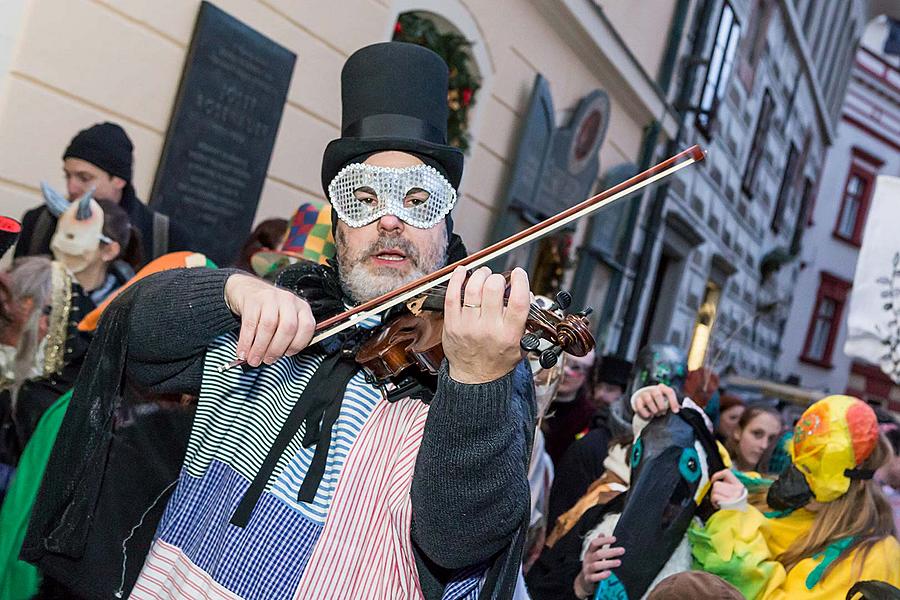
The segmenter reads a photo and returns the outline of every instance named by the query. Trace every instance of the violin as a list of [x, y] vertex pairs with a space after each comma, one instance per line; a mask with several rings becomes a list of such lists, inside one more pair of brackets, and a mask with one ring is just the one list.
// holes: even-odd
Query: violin
[[[543, 237], [561, 228], [682, 169], [705, 159], [705, 151], [698, 146], [694, 145], [623, 182], [522, 231], [393, 291], [317, 323], [310, 346], [355, 326], [367, 318], [381, 314], [394, 306], [415, 301], [422, 296], [439, 297], [441, 306], [443, 301], [441, 286], [445, 287], [458, 265], [472, 270], [504, 255], [514, 249]], [[440, 339], [442, 317], [437, 314], [418, 324], [407, 320], [393, 323], [393, 329], [383, 331], [376, 337], [382, 340], [382, 349], [373, 341], [371, 360], [380, 372], [392, 372], [405, 362], [395, 357], [394, 352], [408, 348], [413, 356], [405, 360], [428, 369], [439, 367], [434, 341]], [[590, 343], [585, 355], [593, 346], [593, 340], [588, 329], [577, 319], [587, 317], [582, 312], [567, 320], [533, 306], [529, 313], [527, 332], [520, 341], [524, 349], [537, 348], [541, 339], [550, 340], [555, 358], [564, 350], [576, 355]], [[244, 360], [239, 359], [220, 366], [219, 372], [244, 364]], [[540, 357], [552, 366], [550, 355], [545, 352]], [[394, 347], [389, 343], [392, 335], [395, 340], [404, 340]]]
[[[396, 377], [406, 370], [413, 367], [424, 373], [436, 376], [444, 356], [442, 345], [443, 311], [446, 285], [433, 288], [426, 293], [407, 302], [406, 306], [409, 311], [389, 321], [375, 334], [359, 347], [355, 361], [366, 368], [378, 382]], [[555, 303], [548, 308], [542, 308], [533, 301], [530, 305], [525, 327], [526, 331], [519, 344], [525, 352], [537, 352], [543, 339], [551, 345], [540, 353], [540, 363], [543, 368], [553, 367], [563, 351], [576, 356], [584, 356], [594, 348], [595, 342], [587, 316], [592, 312], [590, 308], [580, 312], [560, 315], [556, 310], [565, 311], [571, 303], [571, 295], [563, 291], [557, 294]], [[504, 273], [507, 283], [507, 297], [509, 290], [509, 273]]]

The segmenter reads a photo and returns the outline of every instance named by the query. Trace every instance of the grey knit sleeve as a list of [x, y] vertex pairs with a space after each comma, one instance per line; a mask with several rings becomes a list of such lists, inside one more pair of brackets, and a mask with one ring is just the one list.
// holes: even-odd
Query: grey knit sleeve
[[134, 295], [128, 341], [127, 374], [138, 385], [160, 393], [198, 393], [201, 381], [203, 359], [207, 345], [218, 336], [239, 327], [240, 322], [227, 307], [224, 298], [224, 285], [229, 276], [239, 271], [228, 269], [191, 268], [168, 271], [149, 276], [134, 285], [140, 287]]
[[514, 371], [495, 381], [477, 385], [460, 384], [449, 377], [446, 360], [440, 370], [437, 392], [431, 403], [412, 483], [413, 540], [429, 559], [444, 569], [456, 569], [485, 562], [508, 546], [514, 534], [528, 518], [530, 502], [527, 474], [535, 416], [533, 386], [527, 364], [523, 362]]

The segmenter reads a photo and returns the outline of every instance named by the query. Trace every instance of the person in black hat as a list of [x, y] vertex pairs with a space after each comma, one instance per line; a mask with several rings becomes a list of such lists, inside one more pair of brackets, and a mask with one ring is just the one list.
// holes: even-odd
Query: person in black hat
[[558, 461], [549, 501], [548, 518], [551, 528], [558, 518], [575, 504], [606, 469], [604, 462], [607, 457], [611, 443], [626, 439], [630, 433], [629, 416], [624, 409], [628, 401], [623, 395], [628, 386], [632, 363], [617, 356], [606, 355], [596, 361], [592, 367], [590, 392], [593, 399], [594, 414], [587, 429], [569, 445]]
[[[505, 278], [482, 267], [467, 277], [459, 268], [447, 283], [442, 341], [446, 358], [435, 378], [414, 373], [376, 384], [353, 359], [385, 314], [308, 348], [315, 324], [440, 267], [466, 252], [449, 222], [463, 168], [463, 154], [446, 143], [448, 68], [436, 54], [420, 46], [391, 42], [364, 47], [349, 58], [342, 72], [343, 123], [341, 137], [326, 146], [321, 179], [335, 213], [336, 262], [326, 265], [297, 263], [277, 274], [276, 286], [234, 270], [190, 269], [153, 275], [132, 286], [107, 308], [82, 381], [77, 384], [35, 506], [22, 554], [83, 595], [106, 598], [111, 592], [136, 598], [172, 598], [189, 578], [219, 596], [251, 598], [441, 598], [450, 590], [453, 597], [511, 598], [518, 580], [530, 509], [527, 473], [535, 422], [533, 381], [519, 346], [530, 303], [527, 274], [515, 268], [504, 304]], [[91, 495], [72, 492], [103, 486], [105, 441], [110, 436], [116, 384], [124, 378], [127, 384], [200, 396], [186, 461], [175, 488], [162, 518], [144, 520], [141, 529], [159, 525], [151, 548], [130, 548], [122, 578], [71, 573], [93, 517]], [[236, 358], [247, 361], [243, 368], [220, 369]]]
[[[133, 144], [122, 127], [115, 123], [106, 122], [96, 124], [79, 132], [71, 141], [62, 156], [68, 199], [72, 202], [94, 187], [93, 197], [97, 200], [106, 200], [117, 203], [125, 209], [133, 226], [140, 232], [144, 259], [149, 260], [170, 251], [186, 248], [186, 237], [181, 230], [160, 213], [154, 211], [138, 199], [132, 184], [133, 170]], [[56, 219], [44, 204], [26, 212], [22, 221], [22, 231], [14, 256], [51, 255], [50, 242], [56, 228]]]
[[632, 367], [632, 363], [617, 356], [611, 355], [605, 355], [595, 365], [593, 376], [594, 385], [593, 392], [594, 403], [600, 411], [605, 407], [609, 407], [619, 401], [627, 388]]

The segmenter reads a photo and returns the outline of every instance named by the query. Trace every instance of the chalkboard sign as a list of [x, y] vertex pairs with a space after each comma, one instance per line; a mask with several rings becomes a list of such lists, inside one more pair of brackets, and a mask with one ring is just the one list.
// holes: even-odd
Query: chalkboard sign
[[250, 231], [265, 178], [296, 58], [294, 54], [208, 2], [202, 2], [151, 196], [151, 207], [167, 215], [188, 235], [189, 249], [202, 252], [219, 265], [231, 265]]

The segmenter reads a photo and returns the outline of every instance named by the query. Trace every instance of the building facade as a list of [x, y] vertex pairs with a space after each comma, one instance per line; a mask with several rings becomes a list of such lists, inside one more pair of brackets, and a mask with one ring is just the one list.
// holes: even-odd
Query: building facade
[[882, 16], [867, 27], [850, 72], [850, 81], [837, 126], [835, 141], [828, 154], [813, 206], [809, 212], [794, 286], [796, 290], [786, 326], [778, 374], [804, 385], [814, 383], [834, 393], [850, 393], [900, 412], [900, 390], [876, 367], [848, 357], [843, 352], [847, 331], [847, 297], [851, 292], [865, 221], [877, 174], [900, 176], [900, 56], [884, 53], [890, 22]]
[[[503, 203], [535, 79], [539, 74], [547, 81], [556, 108], [551, 120], [562, 126], [585, 96], [599, 89], [609, 98], [605, 138], [596, 157], [598, 185], [617, 167], [632, 167], [649, 161], [649, 150], [677, 133], [676, 116], [657, 81], [672, 71], [672, 58], [683, 46], [684, 18], [697, 0], [648, 0], [635, 9], [627, 3], [584, 0], [501, 0], [346, 0], [336, 4], [314, 2], [215, 0], [216, 6], [298, 55], [255, 221], [290, 216], [300, 203], [322, 199], [319, 175], [323, 147], [340, 133], [340, 69], [346, 58], [360, 46], [393, 38], [400, 15], [413, 12], [434, 21], [442, 30], [456, 32], [471, 41], [471, 63], [480, 80], [468, 119], [469, 151], [454, 224], [472, 251], [492, 241], [498, 222], [515, 215]], [[73, 134], [96, 121], [113, 120], [123, 125], [135, 143], [135, 185], [139, 198], [148, 199], [164, 144], [200, 1], [96, 0], [11, 0], [4, 2], [0, 22], [0, 192], [4, 213], [16, 217], [40, 202], [39, 181], [62, 188], [60, 155]], [[587, 263], [599, 273], [580, 300], [598, 306], [604, 302], [607, 276], [602, 262], [589, 252]], [[578, 249], [590, 225], [585, 221], [566, 238]], [[535, 265], [536, 256], [518, 258]], [[566, 270], [570, 282], [575, 269]]]
[[792, 295], [805, 293], [792, 283], [807, 213], [822, 175], [825, 152], [833, 141], [855, 49], [867, 20], [869, 5], [862, 1], [814, 2], [807, 0], [712, 0], [696, 5], [688, 53], [680, 57], [681, 68], [670, 101], [682, 117], [676, 147], [699, 143], [709, 152], [704, 165], [678, 174], [645, 203], [631, 248], [610, 340], [622, 354], [631, 355], [648, 342], [669, 342], [687, 351], [690, 367], [711, 366], [716, 372], [771, 379], [779, 377], [778, 359]]
[[[255, 221], [290, 216], [300, 203], [323, 199], [319, 178], [322, 150], [340, 131], [340, 66], [359, 47], [394, 37], [400, 16], [413, 13], [471, 41], [470, 62], [479, 79], [467, 120], [469, 151], [454, 224], [472, 251], [536, 220], [509, 199], [538, 81], [543, 79], [549, 123], [563, 131], [578, 118], [585, 98], [605, 97], [605, 122], [591, 124], [603, 132], [590, 191], [604, 189], [696, 142], [708, 150], [708, 159], [664, 184], [621, 202], [564, 233], [512, 255], [502, 266], [527, 265], [541, 293], [560, 287], [572, 289], [577, 306], [593, 306], [599, 350], [631, 357], [647, 342], [669, 341], [690, 352], [692, 364], [713, 363], [717, 370], [774, 378], [793, 284], [791, 276], [803, 219], [820, 178], [825, 150], [833, 141], [854, 49], [874, 1], [818, 2], [811, 0], [552, 0], [346, 0], [334, 5], [313, 2], [216, 0], [216, 6], [298, 55]], [[40, 202], [39, 181], [62, 187], [60, 154], [75, 131], [108, 119], [123, 124], [135, 143], [135, 186], [141, 199], [150, 195], [201, 0], [7, 0], [0, 9], [0, 190], [4, 213], [15, 217]], [[572, 204], [582, 197], [550, 188], [547, 204]], [[577, 159], [577, 135], [569, 140]]]

